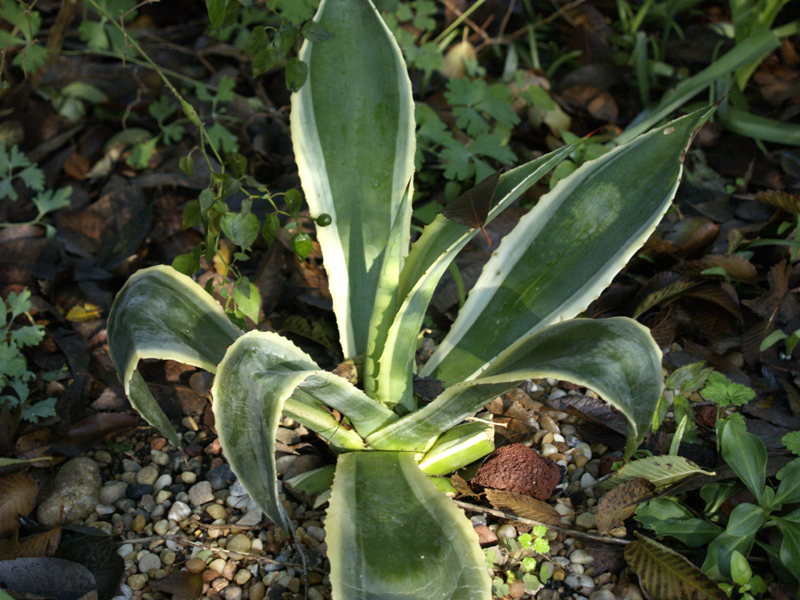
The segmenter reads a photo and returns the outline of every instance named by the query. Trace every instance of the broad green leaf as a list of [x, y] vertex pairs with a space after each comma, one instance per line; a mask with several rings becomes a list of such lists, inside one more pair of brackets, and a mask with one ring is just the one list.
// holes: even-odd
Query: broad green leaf
[[542, 330], [490, 365], [479, 378], [449, 387], [431, 404], [375, 433], [366, 440], [372, 447], [387, 450], [413, 449], [421, 450], [429, 439], [450, 428], [477, 410], [488, 401], [526, 379], [548, 377], [567, 380], [594, 390], [607, 402], [622, 412], [628, 420], [630, 435], [626, 453], [630, 455], [643, 438], [663, 388], [660, 363], [661, 353], [647, 329], [630, 319], [619, 317], [599, 320], [580, 319], [558, 323]]
[[228, 347], [241, 335], [241, 331], [232, 324], [216, 301], [191, 279], [168, 266], [157, 266], [139, 271], [131, 277], [117, 296], [109, 314], [107, 326], [110, 357], [121, 380], [126, 394], [134, 407], [150, 424], [156, 427], [178, 447], [180, 442], [174, 429], [153, 397], [137, 370], [138, 361], [145, 359], [173, 360], [215, 372]]
[[727, 528], [709, 544], [707, 556], [701, 568], [710, 578], [720, 582], [730, 579], [730, 560], [733, 552], [738, 551], [744, 556], [749, 556], [757, 533], [763, 525], [765, 520], [764, 511], [758, 506], [747, 503], [743, 503], [736, 506], [730, 514]]
[[651, 501], [637, 509], [635, 519], [654, 532], [657, 537], [668, 536], [674, 537], [690, 547], [698, 547], [707, 545], [722, 532], [721, 528], [711, 523], [695, 517], [692, 513], [677, 502], [670, 499], [663, 498]]
[[[713, 109], [705, 109], [680, 118], [581, 166], [577, 171], [563, 180], [535, 206], [505, 238], [487, 263], [451, 329], [421, 373], [439, 378], [448, 384], [476, 377], [493, 359], [505, 352], [514, 352], [514, 347], [543, 327], [576, 316], [610, 284], [611, 280], [647, 239], [668, 207], [680, 181], [683, 157], [695, 130], [710, 114]], [[503, 327], [487, 327], [487, 323], [503, 322]]]
[[680, 480], [690, 475], [697, 473], [713, 476], [713, 472], [705, 471], [692, 462], [680, 456], [662, 455], [664, 456], [653, 456], [627, 462], [615, 475], [599, 486], [601, 490], [606, 490], [631, 478], [644, 477], [653, 483], [657, 488], [661, 488]]
[[771, 519], [776, 523], [784, 538], [780, 549], [779, 558], [784, 567], [793, 575], [795, 579], [800, 580], [800, 509], [798, 509], [783, 517], [772, 517]]
[[792, 504], [800, 502], [800, 459], [796, 459], [786, 465], [777, 473], [777, 477], [780, 481], [774, 501], [775, 505], [788, 504]]
[[737, 551], [734, 551], [731, 556], [731, 574], [734, 582], [740, 585], [745, 585], [752, 579], [752, 571], [745, 557]]
[[461, 511], [429, 481], [416, 464], [411, 453], [391, 452], [354, 452], [339, 457], [326, 522], [326, 536], [334, 597], [338, 600], [368, 599], [421, 600], [446, 598], [452, 600], [491, 600], [490, 583], [484, 557], [471, 523]]
[[[306, 39], [298, 57], [309, 66], [308, 80], [292, 98], [291, 125], [293, 144], [303, 187], [312, 216], [328, 213], [332, 219], [331, 225], [318, 230], [317, 235], [323, 252], [342, 345], [346, 358], [366, 352], [370, 315], [375, 300], [385, 248], [401, 202], [410, 200], [413, 190], [405, 197], [413, 172], [414, 144], [413, 102], [410, 83], [400, 51], [380, 16], [370, 3], [359, 0], [323, 0], [314, 20], [335, 36], [319, 44]], [[407, 247], [410, 236], [410, 209], [402, 232], [403, 248]]]
[[721, 455], [724, 460], [760, 502], [763, 496], [766, 477], [767, 453], [763, 441], [755, 435], [748, 433], [743, 419], [728, 418], [723, 426], [720, 437]]
[[[457, 254], [480, 230], [466, 227], [440, 215], [424, 230], [420, 239], [415, 242], [400, 274], [398, 297], [403, 301], [391, 325], [380, 361], [381, 377], [381, 386], [395, 397], [404, 397], [411, 383], [409, 375], [415, 369], [414, 360], [420, 328], [431, 298], [440, 279]], [[571, 144], [501, 175], [493, 200], [493, 206], [486, 221], [490, 222], [514, 201], [574, 150], [576, 144]]]
[[636, 532], [638, 539], [625, 547], [624, 556], [631, 568], [638, 576], [641, 583], [651, 597], [661, 600], [683, 600], [691, 598], [695, 600], [727, 600], [727, 596], [715, 583], [688, 560], [676, 552], [654, 540], [645, 537]]

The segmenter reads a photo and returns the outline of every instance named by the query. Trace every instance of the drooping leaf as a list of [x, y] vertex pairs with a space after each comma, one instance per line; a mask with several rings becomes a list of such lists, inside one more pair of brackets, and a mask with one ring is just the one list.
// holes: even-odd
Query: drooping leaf
[[636, 532], [638, 540], [626, 545], [624, 552], [625, 558], [631, 568], [638, 576], [640, 581], [651, 597], [661, 600], [727, 600], [727, 595], [713, 581], [687, 559], [664, 545], [641, 535]]
[[331, 579], [334, 597], [340, 600], [375, 598], [399, 600], [421, 600], [446, 598], [454, 600], [487, 600], [491, 598], [490, 583], [483, 553], [478, 544], [478, 537], [466, 516], [424, 476], [413, 459], [413, 454], [400, 452], [354, 452], [339, 457], [326, 523], [328, 554], [331, 564]]
[[654, 532], [656, 536], [672, 536], [690, 547], [698, 547], [706, 545], [722, 532], [721, 528], [704, 520], [695, 518], [693, 513], [676, 501], [669, 498], [658, 498], [638, 507], [636, 511], [635, 519]]
[[494, 508], [507, 512], [551, 526], [561, 526], [561, 515], [550, 504], [527, 495], [508, 490], [485, 489], [487, 498]]
[[652, 416], [663, 388], [660, 361], [660, 351], [646, 329], [631, 319], [618, 317], [598, 320], [582, 319], [562, 322], [541, 330], [497, 359], [477, 379], [450, 386], [434, 401], [416, 412], [406, 416], [369, 436], [367, 442], [375, 448], [386, 450], [423, 450], [430, 439], [455, 425], [475, 412], [488, 401], [526, 379], [548, 377], [567, 380], [594, 390], [608, 403], [621, 411], [628, 421], [629, 439], [626, 451], [629, 455], [641, 442], [652, 420]]
[[800, 581], [800, 509], [798, 509], [782, 517], [771, 517], [774, 521], [783, 535], [783, 540], [781, 544], [779, 555], [780, 561], [796, 580]]
[[[446, 337], [420, 373], [437, 377], [450, 384], [477, 376], [491, 361], [543, 327], [576, 316], [609, 285], [614, 276], [645, 242], [670, 204], [680, 180], [683, 156], [695, 130], [711, 114], [709, 109], [693, 113], [654, 130], [582, 166], [538, 202], [493, 254]], [[487, 327], [485, 323], [504, 322], [504, 327]]]
[[476, 185], [448, 204], [441, 214], [447, 218], [472, 229], [481, 229], [485, 236], [490, 247], [492, 243], [484, 227], [491, 207], [492, 200], [496, 191], [500, 175], [500, 169], [490, 176], [485, 178]]
[[[283, 410], [298, 421], [320, 434], [335, 447], [352, 450], [365, 449], [357, 430], [363, 434], [373, 431], [395, 417], [393, 413], [365, 395], [343, 379], [322, 370], [303, 352], [286, 339], [274, 333], [253, 331], [238, 339], [229, 349], [220, 365], [212, 388], [216, 426], [221, 444], [234, 472], [258, 505], [273, 522], [287, 530], [289, 525], [278, 496], [274, 450], [277, 427]], [[346, 429], [324, 409], [318, 398], [350, 418], [355, 430]]]
[[157, 266], [139, 271], [131, 277], [117, 296], [109, 314], [107, 328], [110, 356], [127, 395], [134, 407], [150, 424], [158, 428], [173, 444], [180, 447], [180, 441], [173, 427], [153, 397], [137, 369], [138, 362], [143, 359], [168, 359], [199, 367], [214, 373], [228, 346], [241, 335], [241, 331], [232, 324], [216, 301], [191, 279], [168, 266]]
[[782, 468], [777, 474], [777, 477], [780, 481], [774, 501], [775, 505], [784, 504], [791, 504], [800, 502], [800, 459], [796, 459]]
[[641, 502], [650, 497], [655, 487], [649, 480], [640, 477], [627, 480], [601, 497], [598, 503], [595, 522], [599, 533], [606, 533], [632, 515]]

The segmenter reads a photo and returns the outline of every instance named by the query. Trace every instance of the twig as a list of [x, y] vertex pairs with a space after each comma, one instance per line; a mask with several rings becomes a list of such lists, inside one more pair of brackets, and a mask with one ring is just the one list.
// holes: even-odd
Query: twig
[[534, 526], [543, 525], [549, 529], [564, 533], [570, 536], [580, 538], [607, 543], [623, 545], [630, 544], [629, 540], [620, 539], [577, 531], [571, 529], [554, 526], [550, 524], [516, 515], [515, 514], [502, 511], [455, 500], [453, 500], [454, 504], [462, 509], [474, 512], [482, 512], [510, 520], [515, 521]]

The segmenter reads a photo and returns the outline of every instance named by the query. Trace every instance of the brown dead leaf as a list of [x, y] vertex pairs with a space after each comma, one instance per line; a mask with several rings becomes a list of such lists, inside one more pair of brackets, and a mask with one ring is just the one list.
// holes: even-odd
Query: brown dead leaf
[[19, 558], [40, 558], [53, 556], [57, 549], [60, 542], [62, 529], [59, 526], [47, 531], [39, 533], [19, 539], [16, 531], [9, 539], [0, 540], [0, 560], [13, 560]]
[[669, 271], [658, 273], [645, 284], [636, 295], [632, 304], [635, 308], [631, 312], [631, 317], [636, 318], [651, 308], [690, 289], [699, 285], [699, 282], [692, 280], [685, 276]]
[[561, 522], [561, 515], [550, 505], [545, 502], [526, 495], [506, 490], [486, 489], [486, 496], [493, 507], [499, 510], [512, 513], [518, 516], [537, 521], [549, 526], [559, 526]]
[[474, 492], [466, 481], [455, 472], [450, 478], [450, 482], [456, 490], [459, 495], [474, 497], [479, 497], [479, 494]]
[[738, 255], [708, 255], [700, 259], [685, 262], [675, 267], [674, 270], [679, 273], [687, 275], [700, 275], [704, 270], [715, 268], [723, 268], [731, 279], [747, 283], [754, 284], [758, 282], [758, 273], [756, 267], [747, 260]]
[[65, 437], [52, 446], [51, 451], [72, 457], [82, 453], [106, 437], [130, 429], [139, 425], [139, 421], [136, 417], [120, 413], [98, 413], [76, 424], [70, 428]]
[[190, 573], [186, 571], [181, 571], [166, 575], [165, 577], [150, 582], [150, 587], [151, 591], [158, 591], [172, 595], [173, 600], [196, 600], [202, 596], [203, 581], [201, 573]]
[[770, 190], [757, 195], [755, 199], [757, 201], [771, 205], [781, 209], [791, 214], [800, 214], [800, 196], [777, 190]]
[[6, 537], [19, 529], [19, 516], [26, 516], [33, 510], [38, 489], [36, 481], [30, 476], [24, 473], [16, 473], [0, 478], [0, 538]]
[[598, 501], [598, 508], [595, 520], [597, 528], [600, 533], [606, 533], [632, 515], [640, 502], [651, 496], [655, 487], [649, 480], [640, 477], [627, 480], [607, 493]]

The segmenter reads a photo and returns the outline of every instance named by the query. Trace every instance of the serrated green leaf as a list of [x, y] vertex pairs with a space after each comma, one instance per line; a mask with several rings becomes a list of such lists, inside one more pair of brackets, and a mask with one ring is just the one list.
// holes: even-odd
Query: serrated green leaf
[[714, 371], [712, 367], [704, 368], [705, 360], [680, 367], [668, 376], [665, 384], [667, 389], [674, 390], [680, 390], [685, 393], [690, 394], [699, 390], [704, 386], [710, 374]]
[[800, 431], [795, 431], [782, 436], [781, 442], [789, 451], [796, 455], [800, 456]]
[[721, 373], [714, 371], [708, 377], [706, 384], [701, 393], [706, 398], [714, 402], [723, 408], [731, 404], [738, 406], [742, 406], [751, 400], [755, 398], [755, 391], [748, 387], [731, 381]]
[[206, 132], [211, 142], [218, 152], [225, 154], [236, 152], [239, 147], [238, 139], [225, 127], [219, 121], [215, 121], [212, 126], [208, 128]]
[[30, 301], [31, 293], [29, 289], [25, 288], [19, 293], [12, 291], [7, 297], [6, 301], [11, 311], [11, 320], [15, 319], [18, 316], [31, 310], [31, 303]]
[[35, 346], [39, 344], [44, 337], [44, 328], [37, 325], [27, 325], [11, 331], [10, 341], [20, 347], [29, 346]]
[[136, 144], [132, 149], [130, 156], [126, 159], [126, 163], [136, 169], [145, 169], [148, 167], [154, 153], [158, 141], [157, 137], [150, 140]]
[[23, 419], [33, 423], [38, 423], [39, 419], [52, 417], [56, 415], [56, 398], [48, 398], [46, 399], [26, 406], [22, 413], [22, 417]]
[[38, 211], [40, 218], [53, 211], [70, 206], [70, 199], [72, 192], [72, 186], [64, 186], [57, 191], [47, 190], [38, 194], [38, 195], [32, 199]]

